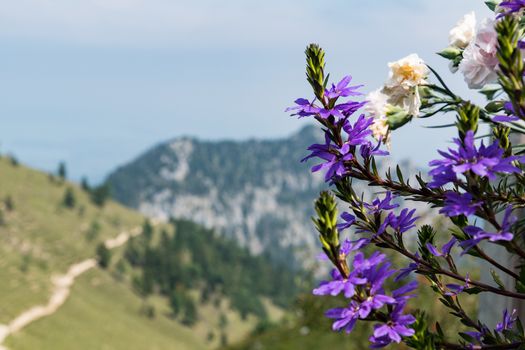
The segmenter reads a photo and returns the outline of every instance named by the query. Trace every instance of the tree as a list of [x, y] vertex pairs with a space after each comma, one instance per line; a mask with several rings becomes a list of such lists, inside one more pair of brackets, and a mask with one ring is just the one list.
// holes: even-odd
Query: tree
[[57, 172], [57, 176], [62, 180], [65, 180], [67, 177], [67, 171], [65, 162], [60, 162], [58, 166]]
[[104, 243], [99, 243], [101, 244], [98, 244], [96, 249], [97, 259], [99, 266], [105, 269], [109, 266], [111, 259], [111, 252], [106, 246]]
[[6, 226], [6, 222], [4, 210], [0, 209], [0, 226]]
[[100, 207], [103, 207], [108, 199], [110, 195], [110, 189], [108, 183], [103, 184], [95, 187], [91, 190], [90, 194], [91, 201], [96, 205]]
[[154, 305], [150, 303], [149, 303], [145, 300], [144, 300], [141, 306], [140, 313], [150, 319], [154, 319], [156, 315], [156, 309]]
[[92, 241], [96, 239], [97, 238], [99, 234], [101, 229], [101, 225], [99, 221], [95, 219], [95, 220], [92, 221], [86, 233], [86, 238], [88, 241]]
[[8, 155], [8, 158], [10, 163], [13, 167], [17, 167], [19, 166], [19, 162], [16, 156], [12, 154]]
[[185, 325], [190, 327], [194, 325], [197, 321], [198, 318], [196, 305], [190, 297], [186, 297], [184, 301], [184, 312], [182, 322]]
[[88, 179], [86, 177], [82, 177], [81, 182], [81, 187], [85, 192], [89, 193], [91, 190], [91, 188]]
[[150, 241], [152, 237], [154, 229], [149, 219], [146, 218], [144, 221], [142, 228], [142, 235], [147, 239], [145, 240]]
[[64, 196], [62, 201], [62, 205], [67, 208], [71, 209], [75, 207], [76, 203], [76, 200], [74, 192], [72, 188], [68, 187], [67, 187], [65, 191]]
[[185, 296], [184, 294], [177, 290], [173, 290], [171, 294], [170, 295], [169, 302], [170, 300], [170, 305], [173, 315], [176, 316], [180, 313], [184, 306], [184, 302]]
[[4, 200], [4, 204], [7, 211], [13, 211], [15, 209], [15, 205], [13, 200], [11, 196], [12, 195], [7, 195]]

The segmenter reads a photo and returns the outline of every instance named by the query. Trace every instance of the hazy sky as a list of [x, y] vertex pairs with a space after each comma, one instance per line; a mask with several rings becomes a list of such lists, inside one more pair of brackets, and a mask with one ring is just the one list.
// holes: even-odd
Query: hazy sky
[[[467, 12], [474, 9], [481, 16], [489, 15], [481, 0], [324, 0], [268, 0], [264, 1], [232, 0], [220, 1], [142, 0], [0, 0], [0, 140], [2, 152], [14, 152], [23, 163], [51, 171], [60, 160], [65, 160], [74, 179], [86, 174], [96, 182], [119, 164], [124, 163], [158, 142], [182, 135], [191, 135], [207, 139], [281, 137], [296, 131], [306, 123], [287, 116], [283, 111], [297, 97], [310, 95], [304, 76], [304, 47], [310, 42], [320, 43], [327, 52], [328, 68], [334, 78], [351, 73], [356, 82], [366, 84], [365, 92], [375, 89], [386, 79], [388, 62], [416, 52], [448, 77], [445, 61], [433, 54], [447, 45], [448, 30]], [[393, 154], [398, 158], [409, 157], [423, 166], [433, 156], [435, 147], [444, 146], [451, 135], [451, 130], [437, 131], [420, 127], [445, 122], [436, 119], [419, 122], [393, 135]], [[451, 85], [464, 95], [469, 93], [463, 86], [461, 77], [453, 76]]]

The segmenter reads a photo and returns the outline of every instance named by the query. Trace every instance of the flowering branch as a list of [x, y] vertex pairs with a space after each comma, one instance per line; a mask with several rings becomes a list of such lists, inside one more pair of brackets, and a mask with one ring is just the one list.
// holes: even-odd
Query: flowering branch
[[[334, 320], [333, 329], [350, 333], [359, 320], [376, 323], [369, 342], [375, 348], [402, 342], [413, 349], [519, 349], [525, 345], [525, 333], [514, 312], [504, 312], [502, 321], [493, 331], [466, 312], [459, 300], [461, 294], [491, 293], [525, 301], [525, 266], [519, 272], [499, 262], [478, 245], [483, 242], [499, 245], [525, 265], [524, 241], [525, 221], [518, 221], [514, 214], [516, 209], [525, 207], [525, 177], [523, 173], [525, 158], [519, 151], [524, 145], [511, 145], [511, 133], [525, 134], [525, 85], [523, 78], [525, 67], [521, 53], [525, 21], [521, 21], [525, 0], [510, 0], [488, 5], [497, 12], [494, 19], [486, 19], [478, 25], [474, 13], [466, 15], [450, 33], [449, 47], [439, 54], [450, 61], [451, 70], [461, 72], [470, 88], [479, 90], [489, 101], [484, 109], [465, 101], [451, 90], [440, 75], [414, 54], [389, 64], [390, 74], [383, 87], [366, 95], [366, 101], [344, 99], [359, 97], [361, 85], [352, 87], [350, 75], [329, 86], [329, 76], [325, 74], [325, 53], [319, 46], [312, 44], [306, 49], [307, 77], [315, 98], [311, 100], [300, 98], [287, 110], [300, 118], [312, 117], [323, 127], [325, 142], [309, 146], [310, 153], [302, 160], [318, 159], [311, 171], [324, 171], [324, 177], [339, 200], [347, 204], [350, 210], [338, 216], [338, 203], [330, 192], [322, 192], [315, 205], [316, 213], [314, 220], [325, 258], [333, 264], [331, 279], [323, 282], [314, 291], [315, 295], [344, 295], [349, 303], [344, 307], [328, 310], [325, 315]], [[420, 174], [414, 176], [418, 186], [412, 186], [399, 167], [380, 176], [375, 158], [390, 154], [381, 146], [390, 144], [392, 131], [408, 125], [413, 118], [426, 118], [453, 111], [458, 116], [453, 126], [459, 131], [453, 147], [439, 153], [441, 157], [430, 162], [429, 181]], [[461, 338], [457, 343], [447, 340], [439, 325], [432, 332], [423, 313], [407, 314], [406, 303], [416, 295], [417, 283], [409, 278], [412, 271], [425, 276], [436, 296], [468, 330], [457, 333]], [[417, 229], [418, 250], [414, 254], [403, 240], [417, 225], [416, 211], [398, 207], [405, 200], [427, 203], [429, 207], [436, 208], [452, 229], [448, 242], [439, 248], [435, 243], [436, 231], [428, 224]], [[488, 263], [514, 280], [515, 291], [504, 285], [495, 271], [491, 271], [495, 285], [479, 281], [459, 272], [463, 255], [470, 255]], [[386, 194], [368, 202], [354, 191], [354, 182], [382, 188]], [[382, 250], [410, 259], [408, 267], [395, 269]], [[492, 131], [492, 140], [477, 135], [479, 122], [487, 123]], [[361, 237], [355, 240], [341, 239], [341, 232], [350, 228]], [[373, 244], [378, 250], [367, 256], [363, 249]], [[438, 85], [429, 81], [430, 72], [437, 79]], [[363, 107], [365, 113], [352, 118]], [[387, 288], [387, 281], [396, 289]]]

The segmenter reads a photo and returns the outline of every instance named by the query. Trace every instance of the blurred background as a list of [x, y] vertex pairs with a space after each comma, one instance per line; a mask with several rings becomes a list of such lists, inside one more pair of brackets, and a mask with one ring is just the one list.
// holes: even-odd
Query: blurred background
[[[350, 73], [355, 84], [364, 84], [363, 93], [377, 89], [387, 78], [387, 63], [416, 52], [445, 77], [454, 91], [466, 98], [478, 99], [465, 87], [461, 77], [448, 73], [447, 61], [434, 54], [448, 45], [448, 31], [465, 13], [475, 10], [479, 18], [490, 15], [482, 1], [424, 0], [372, 1], [270, 1], [86, 0], [0, 0], [0, 198], [0, 349], [234, 349], [365, 348], [366, 338], [359, 329], [352, 338], [332, 334], [322, 314], [331, 301], [310, 299], [309, 292], [327, 266], [317, 263], [317, 238], [310, 221], [313, 200], [325, 184], [298, 160], [306, 155], [306, 147], [320, 138], [320, 132], [306, 120], [298, 120], [282, 112], [298, 97], [312, 97], [304, 75], [304, 49], [309, 42], [319, 43], [327, 52], [327, 69], [335, 81]], [[379, 165], [384, 169], [398, 162], [409, 173], [426, 172], [427, 163], [453, 138], [452, 130], [426, 127], [451, 122], [453, 115], [439, 119], [418, 120], [393, 134], [391, 156]], [[433, 213], [426, 207], [418, 207], [422, 222], [433, 220]], [[466, 302], [475, 313], [476, 300]], [[438, 305], [428, 305], [428, 311], [439, 310]], [[446, 320], [446, 315], [436, 313], [436, 318]], [[371, 197], [373, 190], [362, 188]]]

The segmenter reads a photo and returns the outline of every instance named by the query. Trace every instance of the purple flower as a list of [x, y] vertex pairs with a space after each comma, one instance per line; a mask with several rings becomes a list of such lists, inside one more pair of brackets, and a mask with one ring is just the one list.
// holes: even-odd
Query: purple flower
[[493, 123], [494, 122], [511, 122], [518, 121], [519, 119], [519, 117], [512, 115], [497, 115], [492, 118]]
[[347, 119], [343, 126], [344, 131], [348, 134], [348, 139], [347, 144], [354, 146], [361, 145], [366, 143], [369, 136], [372, 135], [372, 131], [368, 128], [373, 124], [373, 118], [365, 118], [363, 113], [352, 126]]
[[504, 16], [507, 16], [511, 14], [516, 13], [520, 11], [524, 8], [525, 8], [525, 0], [508, 0], [506, 1], [500, 2], [499, 7], [503, 9], [504, 12], [500, 13], [497, 18], [500, 18]]
[[392, 204], [391, 202], [393, 198], [393, 197], [391, 192], [386, 192], [385, 198], [382, 200], [378, 198], [374, 199], [372, 203], [371, 204], [365, 203], [362, 204], [367, 208], [369, 214], [375, 214], [380, 212], [381, 211], [386, 210], [390, 210], [399, 207], [399, 205], [397, 204]]
[[479, 176], [486, 177], [491, 180], [496, 179], [496, 173], [518, 173], [522, 170], [511, 164], [515, 160], [522, 160], [523, 157], [512, 156], [503, 158], [504, 150], [499, 147], [497, 141], [487, 147], [482, 143], [478, 149], [474, 144], [474, 132], [468, 131], [463, 142], [458, 139], [454, 139], [454, 143], [458, 146], [458, 150], [453, 150], [449, 148], [448, 152], [438, 151], [445, 159], [433, 160], [429, 164], [433, 169], [428, 173], [433, 177], [433, 181], [429, 183], [429, 187], [436, 188], [448, 183], [457, 181], [457, 175], [466, 173], [470, 171]]
[[[468, 331], [463, 333], [471, 337], [477, 341], [479, 343], [481, 343], [481, 338], [485, 336], [486, 333], [482, 332], [472, 331]], [[470, 344], [470, 348], [468, 349], [475, 349], [474, 345], [472, 344]]]
[[[406, 267], [399, 270], [397, 275], [394, 279], [396, 282], [406, 277], [411, 273], [417, 270], [418, 266], [418, 264], [414, 262], [412, 262]], [[419, 257], [417, 254], [416, 257], [417, 255], [419, 259]]]
[[389, 152], [382, 150], [379, 149], [382, 144], [380, 140], [375, 147], [373, 145], [369, 140], [361, 145], [359, 150], [362, 157], [364, 158], [368, 158], [372, 156], [384, 156], [389, 155]]
[[368, 292], [368, 296], [360, 305], [360, 318], [366, 318], [372, 310], [378, 310], [386, 304], [394, 304], [397, 302], [395, 298], [384, 294], [383, 285], [386, 279], [396, 272], [390, 268], [390, 262], [383, 263], [386, 255], [376, 252], [368, 259], [364, 259], [358, 253], [354, 259], [354, 269], [364, 271], [363, 276], [367, 279], [367, 284], [370, 288]]
[[339, 104], [330, 109], [323, 108], [319, 108], [317, 114], [321, 119], [327, 119], [332, 116], [339, 119], [347, 118], [353, 114], [367, 103], [365, 102], [359, 102], [352, 101], [340, 104]]
[[355, 223], [355, 216], [354, 216], [347, 212], [343, 212], [341, 215], [341, 217], [345, 222], [337, 225], [338, 230], [341, 231], [350, 227]]
[[468, 272], [465, 279], [465, 283], [464, 285], [452, 284], [446, 284], [446, 286], [450, 291], [445, 293], [445, 295], [450, 296], [456, 296], [461, 293], [466, 289], [470, 288], [470, 283], [469, 285], [470, 279]]
[[503, 220], [500, 231], [496, 232], [491, 232], [485, 231], [478, 227], [470, 225], [464, 228], [464, 232], [468, 234], [471, 238], [467, 240], [460, 242], [460, 246], [465, 250], [461, 253], [463, 255], [476, 245], [483, 240], [488, 240], [492, 242], [501, 241], [510, 241], [515, 237], [511, 231], [511, 227], [518, 219], [514, 216], [510, 216], [513, 210], [512, 205], [506, 208]]
[[[339, 250], [339, 254], [346, 257], [350, 254], [350, 252], [358, 250], [367, 245], [370, 243], [370, 240], [366, 238], [363, 238], [352, 241], [348, 240], [350, 239], [345, 239], [341, 245], [341, 246]], [[324, 261], [328, 261], [329, 259], [327, 255], [323, 252], [317, 256], [318, 261], [319, 260]]]
[[320, 283], [319, 287], [313, 290], [313, 294], [318, 296], [325, 295], [330, 295], [335, 296], [343, 293], [346, 298], [351, 298], [355, 293], [355, 289], [356, 285], [364, 284], [367, 282], [365, 278], [358, 277], [356, 273], [353, 272], [349, 277], [345, 279], [336, 269], [332, 269], [332, 281], [324, 281]]
[[386, 260], [386, 255], [379, 252], [380, 251], [375, 251], [369, 258], [365, 258], [364, 254], [362, 252], [358, 252], [355, 256], [353, 262], [353, 266], [354, 270], [359, 272], [364, 273], [377, 266], [385, 262]]
[[441, 252], [438, 251], [436, 247], [435, 247], [429, 243], [426, 244], [427, 249], [431, 252], [430, 253], [437, 257], [445, 256], [449, 255], [452, 248], [457, 241], [456, 237], [452, 237], [442, 248]]
[[367, 102], [361, 102], [351, 101], [333, 106], [333, 107], [328, 109], [323, 107], [320, 107], [306, 99], [302, 98], [299, 98], [294, 101], [296, 105], [285, 109], [285, 112], [293, 112], [291, 116], [297, 116], [300, 118], [312, 116], [317, 116], [323, 119], [327, 119], [332, 116], [339, 119], [347, 118], [364, 106]]
[[417, 209], [408, 210], [410, 209], [406, 208], [401, 211], [399, 215], [395, 215], [392, 211], [388, 216], [389, 226], [392, 227], [396, 231], [402, 234], [403, 233], [416, 226], [414, 223], [420, 217], [413, 217], [413, 216]]
[[[492, 118], [492, 121], [497, 122], [511, 122], [518, 121], [520, 118], [516, 116], [516, 113], [513, 106], [511, 102], [507, 101], [504, 105], [504, 108], [507, 113], [507, 115], [497, 115]], [[521, 111], [522, 115], [523, 115], [525, 111], [521, 108], [520, 107]], [[521, 46], [523, 46], [521, 41], [520, 40], [520, 48], [522, 48]]]
[[373, 122], [373, 118], [366, 118], [362, 114], [353, 125], [347, 120], [344, 121], [343, 128], [348, 135], [347, 141], [341, 146], [333, 143], [327, 131], [325, 134], [325, 144], [313, 144], [307, 149], [312, 152], [306, 157], [302, 159], [303, 162], [315, 157], [325, 160], [320, 164], [316, 165], [312, 168], [312, 172], [316, 172], [323, 169], [327, 170], [325, 176], [325, 182], [333, 181], [333, 179], [342, 177], [348, 172], [344, 162], [354, 159], [355, 146], [366, 144], [370, 141], [366, 140], [371, 134], [369, 127]]
[[315, 115], [319, 113], [320, 109], [311, 102], [308, 100], [303, 98], [299, 98], [294, 101], [296, 105], [296, 106], [285, 108], [285, 112], [297, 111], [291, 115], [296, 115], [300, 118]]
[[330, 99], [333, 99], [341, 97], [356, 96], [362, 95], [362, 92], [355, 91], [364, 86], [365, 85], [352, 86], [348, 86], [352, 79], [352, 76], [346, 76], [336, 85], [332, 84], [332, 88], [325, 90], [325, 96]]
[[397, 289], [392, 292], [392, 296], [395, 298], [397, 303], [404, 302], [410, 298], [415, 297], [415, 295], [414, 294], [408, 295], [406, 294], [413, 291], [418, 288], [418, 284], [415, 280]]
[[326, 317], [337, 320], [332, 324], [332, 329], [335, 331], [340, 331], [344, 329], [346, 333], [350, 333], [353, 329], [358, 319], [359, 314], [358, 313], [359, 309], [359, 305], [354, 301], [352, 301], [347, 308], [336, 308], [327, 310], [325, 314]]
[[372, 344], [371, 348], [376, 348], [383, 347], [393, 342], [400, 343], [403, 337], [415, 335], [414, 329], [407, 327], [416, 321], [415, 317], [411, 315], [402, 313], [405, 306], [405, 303], [398, 303], [395, 307], [390, 316], [390, 320], [384, 324], [379, 324], [374, 326], [373, 336], [369, 339]]
[[315, 172], [325, 169], [327, 169], [325, 176], [325, 181], [330, 181], [335, 177], [342, 177], [347, 171], [343, 162], [354, 159], [350, 149], [350, 145], [344, 144], [342, 147], [332, 144], [329, 136], [325, 134], [325, 144], [313, 144], [307, 149], [312, 152], [306, 157], [302, 159], [302, 162], [307, 161], [308, 159], [316, 157], [324, 160], [324, 162], [314, 166], [310, 171]]
[[502, 322], [498, 323], [495, 330], [498, 332], [501, 332], [505, 330], [511, 330], [513, 326], [517, 319], [517, 310], [515, 309], [509, 314], [507, 310], [505, 310], [503, 314], [503, 318]]
[[347, 256], [350, 252], [358, 250], [367, 245], [370, 243], [370, 240], [366, 238], [362, 238], [357, 240], [351, 241], [347, 239], [344, 241], [340, 248], [339, 253], [341, 255]]
[[445, 199], [443, 208], [439, 212], [444, 214], [450, 217], [461, 215], [469, 216], [475, 213], [477, 209], [483, 204], [478, 201], [473, 203], [473, 196], [469, 193], [462, 193], [462, 194], [452, 191], [447, 191], [445, 194]]

